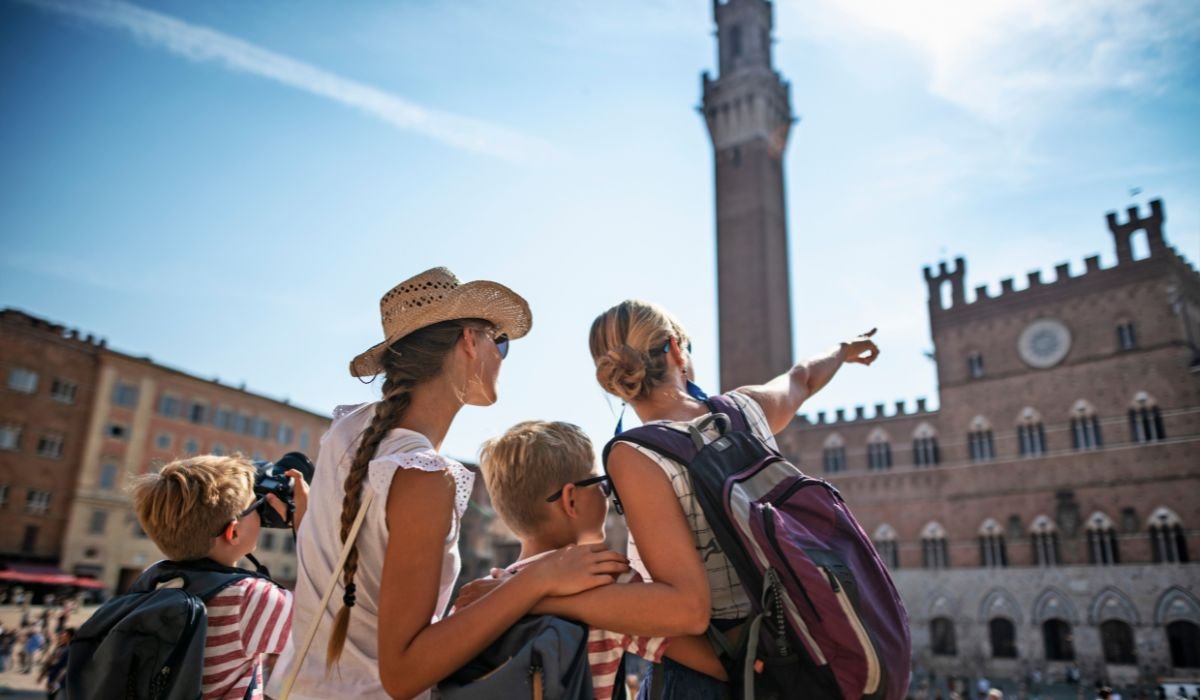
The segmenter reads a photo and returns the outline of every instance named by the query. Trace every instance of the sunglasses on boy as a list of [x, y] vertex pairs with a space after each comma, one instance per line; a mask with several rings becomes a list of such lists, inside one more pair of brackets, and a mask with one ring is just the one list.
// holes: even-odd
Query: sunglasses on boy
[[[584, 487], [594, 485], [598, 485], [606, 498], [612, 496], [612, 490], [610, 481], [608, 475], [601, 475], [586, 479], [570, 482], [570, 484], [578, 487]], [[545, 499], [546, 502], [555, 502], [561, 498], [566, 484], [557, 491]]]
[[235, 522], [240, 520], [252, 513], [259, 511], [266, 506], [266, 496], [264, 495], [255, 500], [245, 509], [236, 516], [233, 522], [229, 523], [219, 532], [215, 536], [220, 537], [229, 532]]

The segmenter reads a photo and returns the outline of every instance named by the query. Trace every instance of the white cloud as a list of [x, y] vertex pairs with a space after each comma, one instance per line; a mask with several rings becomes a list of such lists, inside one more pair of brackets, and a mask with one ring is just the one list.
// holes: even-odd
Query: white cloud
[[198, 63], [216, 63], [232, 71], [259, 76], [323, 97], [364, 112], [398, 128], [422, 134], [456, 148], [517, 162], [526, 162], [551, 156], [554, 150], [544, 142], [507, 128], [476, 119], [427, 108], [385, 91], [341, 76], [206, 27], [196, 25], [118, 0], [23, 0], [37, 7], [109, 28], [123, 30], [142, 41]]
[[813, 14], [803, 26], [830, 37], [848, 29], [896, 35], [926, 56], [931, 68], [929, 91], [994, 125], [1036, 124], [1050, 114], [1076, 106], [1081, 100], [1110, 91], [1152, 95], [1162, 93], [1173, 79], [1194, 69], [1196, 37], [1200, 34], [1200, 6], [1192, 0], [1058, 0], [1048, 3], [1037, 0], [914, 0], [902, 3], [885, 0], [858, 0], [851, 2], [829, 2], [804, 14]]

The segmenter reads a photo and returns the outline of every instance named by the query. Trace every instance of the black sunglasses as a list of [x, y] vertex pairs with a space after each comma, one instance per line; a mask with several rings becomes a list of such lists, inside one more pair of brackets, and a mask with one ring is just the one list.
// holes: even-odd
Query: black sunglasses
[[[594, 485], [598, 485], [606, 498], [612, 496], [612, 488], [608, 475], [601, 475], [586, 479], [572, 482], [569, 483], [579, 488]], [[554, 502], [559, 500], [562, 496], [565, 485], [544, 500], [547, 502]]]
[[[234, 521], [240, 520], [252, 513], [260, 510], [266, 506], [266, 496], [264, 495], [255, 500], [244, 510], [237, 515], [234, 519]], [[220, 537], [225, 533], [229, 526], [227, 523], [215, 536]]]

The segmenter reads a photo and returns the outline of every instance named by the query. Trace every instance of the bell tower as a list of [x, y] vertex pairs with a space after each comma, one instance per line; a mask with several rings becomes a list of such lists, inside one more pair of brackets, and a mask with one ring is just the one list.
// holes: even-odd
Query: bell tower
[[793, 121], [789, 86], [773, 68], [771, 51], [773, 10], [770, 0], [712, 0], [718, 47], [718, 74], [715, 79], [706, 71], [702, 79], [702, 108], [714, 151], [721, 391], [766, 381], [793, 366], [788, 247], [782, 159]]

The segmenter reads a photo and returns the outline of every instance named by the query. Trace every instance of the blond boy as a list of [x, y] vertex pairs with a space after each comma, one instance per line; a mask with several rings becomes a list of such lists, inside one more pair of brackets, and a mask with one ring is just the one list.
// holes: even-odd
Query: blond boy
[[[570, 545], [603, 542], [610, 490], [608, 477], [600, 473], [591, 441], [578, 426], [566, 422], [528, 421], [513, 426], [505, 434], [485, 443], [481, 455], [481, 467], [495, 511], [521, 541], [520, 560], [506, 568], [512, 574], [542, 554]], [[612, 698], [617, 674], [624, 652], [633, 653], [656, 663], [665, 655], [697, 670], [722, 678], [725, 674], [705, 637], [641, 637], [593, 628], [589, 630], [588, 654], [596, 700]], [[618, 578], [617, 583], [637, 583], [643, 579], [632, 569]]]
[[[240, 456], [205, 455], [170, 462], [157, 473], [144, 476], [135, 483], [132, 492], [135, 510], [143, 530], [167, 557], [175, 561], [208, 560], [227, 567], [235, 567], [237, 562], [255, 549], [261, 527], [260, 510], [266, 502], [286, 518], [286, 507], [272, 494], [260, 500], [254, 492], [255, 466]], [[262, 654], [280, 654], [291, 632], [292, 594], [264, 578], [252, 577], [236, 581], [206, 601], [208, 627], [205, 650], [202, 694], [204, 699], [262, 697]], [[299, 526], [307, 507], [308, 488], [298, 470], [289, 471], [295, 494], [294, 528]]]

